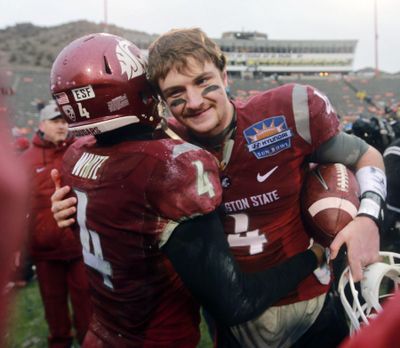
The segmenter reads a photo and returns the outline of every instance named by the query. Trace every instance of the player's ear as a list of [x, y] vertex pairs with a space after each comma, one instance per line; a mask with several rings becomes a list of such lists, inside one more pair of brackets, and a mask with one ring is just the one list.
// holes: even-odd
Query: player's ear
[[225, 87], [229, 86], [228, 85], [228, 77], [226, 69], [224, 69], [221, 74], [222, 74], [222, 79]]

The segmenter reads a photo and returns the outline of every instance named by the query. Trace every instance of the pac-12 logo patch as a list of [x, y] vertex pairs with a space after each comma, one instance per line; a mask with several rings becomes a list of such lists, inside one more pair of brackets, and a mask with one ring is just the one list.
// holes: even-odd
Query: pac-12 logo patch
[[293, 136], [292, 131], [288, 128], [285, 117], [282, 115], [267, 118], [245, 129], [243, 133], [248, 144], [247, 146], [249, 151], [255, 155], [257, 159], [260, 159], [272, 156], [282, 151], [291, 147], [291, 142], [290, 138]]

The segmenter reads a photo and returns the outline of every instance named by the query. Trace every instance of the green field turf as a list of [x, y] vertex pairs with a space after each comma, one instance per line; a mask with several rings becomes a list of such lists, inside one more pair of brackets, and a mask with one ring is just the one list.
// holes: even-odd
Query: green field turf
[[[47, 347], [47, 325], [44, 318], [44, 313], [37, 285], [37, 281], [32, 281], [29, 285], [22, 289], [16, 290], [13, 309], [11, 313], [9, 329], [6, 338], [6, 347], [11, 348], [43, 348]], [[197, 348], [208, 348], [213, 347], [207, 331], [204, 321], [201, 325], [202, 338]], [[75, 347], [79, 347], [78, 346], [75, 342]]]

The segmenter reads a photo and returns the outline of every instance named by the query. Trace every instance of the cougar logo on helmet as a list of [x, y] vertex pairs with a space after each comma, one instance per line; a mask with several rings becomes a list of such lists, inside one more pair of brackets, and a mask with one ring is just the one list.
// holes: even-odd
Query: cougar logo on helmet
[[145, 73], [147, 63], [143, 57], [136, 56], [127, 48], [132, 44], [127, 41], [120, 41], [116, 47], [116, 52], [118, 59], [120, 63], [122, 75], [126, 73], [128, 80], [141, 75]]

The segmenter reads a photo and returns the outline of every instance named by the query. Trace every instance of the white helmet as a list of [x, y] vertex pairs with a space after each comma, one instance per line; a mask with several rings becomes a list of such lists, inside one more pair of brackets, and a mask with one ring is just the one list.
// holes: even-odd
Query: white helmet
[[[357, 290], [351, 273], [348, 266], [343, 272], [339, 281], [339, 290], [341, 301], [349, 319], [350, 331], [351, 334], [360, 329], [362, 323], [367, 325], [370, 319], [374, 318], [382, 308], [381, 304], [386, 297], [391, 297], [398, 288], [400, 283], [400, 254], [391, 252], [379, 252], [382, 258], [382, 262], [373, 263], [364, 269], [364, 276], [360, 283], [362, 297]], [[348, 299], [349, 295], [353, 298]], [[346, 288], [348, 285], [348, 291]]]

